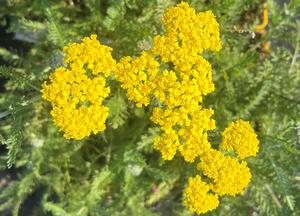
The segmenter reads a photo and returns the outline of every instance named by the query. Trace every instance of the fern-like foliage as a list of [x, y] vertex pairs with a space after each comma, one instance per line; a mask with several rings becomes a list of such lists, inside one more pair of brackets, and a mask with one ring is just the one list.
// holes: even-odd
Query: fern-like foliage
[[[0, 40], [0, 90], [0, 140], [1, 144], [0, 161], [1, 178], [0, 191], [0, 214], [25, 215], [78, 215], [82, 216], [125, 215], [177, 215], [184, 216], [193, 215], [183, 208], [181, 194], [188, 177], [198, 174], [196, 167], [185, 164], [181, 158], [176, 156], [172, 161], [163, 161], [159, 153], [153, 149], [153, 140], [160, 132], [149, 119], [151, 108], [135, 108], [113, 79], [108, 81], [111, 91], [110, 97], [104, 103], [110, 111], [106, 130], [102, 133], [81, 141], [67, 141], [53, 124], [50, 114], [51, 107], [41, 99], [40, 87], [54, 69], [63, 64], [62, 47], [71, 41], [78, 41], [84, 36], [96, 33], [102, 43], [113, 47], [113, 54], [116, 59], [126, 55], [138, 56], [141, 51], [151, 46], [153, 36], [164, 31], [160, 21], [164, 10], [180, 1], [172, 0], [139, 1], [135, 0], [88, 0], [84, 1], [66, 0], [60, 1], [38, 0], [19, 1], [7, 0], [0, 3], [0, 23], [8, 40]], [[222, 131], [230, 121], [240, 118], [251, 121], [259, 135], [260, 150], [257, 158], [248, 160], [253, 176], [252, 181], [243, 196], [222, 198], [222, 203], [218, 209], [207, 215], [300, 215], [299, 181], [300, 131], [299, 115], [300, 111], [300, 60], [300, 25], [298, 17], [300, 9], [300, 0], [293, 0], [286, 4], [279, 5], [277, 1], [269, 0], [264, 3], [258, 0], [243, 1], [223, 0], [200, 1], [196, 0], [188, 0], [190, 4], [198, 10], [212, 10], [220, 24], [223, 48], [219, 53], [209, 54], [205, 52], [205, 56], [213, 65], [213, 75], [216, 91], [204, 99], [205, 106], [211, 106], [215, 111], [214, 118], [217, 123], [217, 131]], [[255, 32], [255, 26], [261, 22], [261, 14], [266, 7], [269, 13], [269, 23], [263, 33]], [[215, 134], [209, 134], [215, 148], [219, 146], [219, 137]]]
[[109, 109], [109, 123], [113, 129], [116, 129], [121, 126], [125, 123], [128, 117], [127, 106], [128, 108], [126, 101], [125, 102], [125, 97], [123, 94], [122, 96], [120, 92], [117, 92], [116, 94], [109, 99], [108, 98], [107, 105]]

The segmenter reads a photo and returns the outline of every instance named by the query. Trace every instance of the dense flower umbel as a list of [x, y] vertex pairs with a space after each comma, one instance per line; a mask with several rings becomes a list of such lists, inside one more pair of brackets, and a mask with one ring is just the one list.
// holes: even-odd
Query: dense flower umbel
[[51, 102], [53, 108], [51, 112], [54, 122], [64, 133], [65, 138], [81, 139], [93, 133], [95, 134], [106, 129], [105, 122], [108, 115], [108, 108], [102, 105], [103, 100], [110, 94], [110, 88], [106, 86], [105, 76], [106, 78], [114, 68], [116, 64], [111, 55], [111, 48], [100, 44], [95, 35], [89, 37], [83, 38], [81, 43], [72, 43], [64, 48], [65, 56], [65, 61], [66, 67], [58, 67], [50, 76], [50, 83], [43, 83], [41, 91], [45, 100]]
[[259, 149], [258, 144], [259, 146], [259, 142], [257, 138], [257, 135], [251, 126], [249, 122], [241, 120], [237, 120], [237, 121], [230, 123], [230, 124], [222, 133], [222, 140], [221, 147], [225, 150], [229, 151], [234, 149], [240, 158], [243, 159], [250, 156], [255, 156]]
[[[159, 105], [159, 107], [154, 108], [151, 120], [155, 123], [161, 126], [162, 133], [160, 137], [156, 138], [154, 142], [154, 148], [160, 151], [164, 160], [171, 160], [178, 150], [187, 162], [193, 162], [197, 156], [211, 148], [207, 138], [207, 131], [215, 129], [215, 124], [214, 120], [210, 119], [213, 113], [212, 109], [204, 109], [198, 104], [202, 102], [202, 97], [214, 91], [214, 85], [212, 81], [212, 68], [209, 62], [200, 55], [202, 51], [207, 50], [218, 51], [221, 47], [218, 24], [211, 11], [197, 14], [187, 3], [181, 3], [176, 6], [166, 11], [163, 18], [163, 22], [166, 30], [165, 34], [161, 35], [155, 37], [153, 46], [150, 51], [144, 52], [140, 56], [135, 58], [129, 57], [123, 57], [117, 65], [117, 69], [115, 73], [116, 78], [121, 82], [121, 86], [126, 90], [129, 98], [135, 102], [138, 107], [146, 106], [154, 99]], [[162, 62], [158, 62], [160, 58]]]
[[[178, 149], [181, 154], [187, 162], [193, 162], [197, 156], [211, 148], [207, 138], [207, 131], [215, 129], [215, 124], [214, 120], [210, 119], [213, 113], [212, 109], [204, 109], [198, 104], [202, 102], [202, 97], [214, 91], [214, 85], [212, 81], [212, 69], [210, 63], [200, 55], [203, 50], [211, 50], [218, 51], [221, 47], [218, 24], [214, 16], [211, 11], [196, 14], [195, 10], [186, 3], [182, 2], [176, 6], [166, 10], [163, 17], [163, 21], [166, 31], [163, 35], [155, 36], [154, 43], [151, 52], [155, 55], [159, 56], [162, 61], [174, 65], [173, 70], [165, 70], [157, 75], [156, 87], [154, 91], [154, 95], [164, 107], [155, 108], [151, 118], [153, 122], [159, 124], [162, 130], [162, 137], [155, 139], [154, 147], [161, 152], [164, 159], [169, 160], [173, 158], [176, 152], [174, 148]], [[173, 130], [173, 142], [168, 143], [165, 138]]]
[[[169, 109], [155, 108], [151, 118], [153, 122], [161, 126], [162, 133], [161, 137], [156, 138], [154, 142], [154, 147], [162, 152], [162, 157], [166, 160], [171, 160], [174, 156], [177, 150], [179, 150], [184, 159], [189, 162], [193, 162], [196, 156], [200, 155], [207, 150], [210, 149], [210, 143], [208, 142], [207, 135], [206, 131], [215, 129], [215, 122], [210, 118], [213, 113], [213, 109], [196, 109], [193, 111], [183, 107], [173, 109]], [[182, 143], [179, 143], [179, 137]], [[177, 130], [173, 129], [177, 127]]]
[[167, 10], [162, 18], [166, 30], [164, 34], [155, 36], [153, 46], [150, 50], [142, 52], [138, 57], [123, 56], [117, 64], [111, 56], [111, 48], [100, 44], [95, 35], [83, 39], [81, 43], [74, 43], [64, 48], [66, 67], [57, 68], [50, 76], [50, 84], [44, 83], [42, 88], [43, 98], [51, 102], [53, 109], [51, 113], [55, 124], [63, 131], [66, 138], [80, 139], [105, 129], [105, 122], [108, 115], [108, 108], [102, 105], [103, 101], [110, 93], [110, 89], [106, 85], [105, 78], [112, 74], [121, 83], [121, 87], [126, 90], [127, 96], [139, 107], [147, 106], [151, 103], [155, 105], [150, 119], [161, 128], [161, 133], [154, 141], [154, 148], [160, 151], [164, 160], [172, 160], [178, 150], [186, 161], [192, 163], [199, 157], [200, 161], [198, 167], [206, 177], [204, 182], [199, 175], [189, 178], [188, 184], [183, 193], [183, 202], [190, 210], [199, 214], [215, 209], [219, 204], [219, 197], [225, 195], [233, 196], [242, 193], [251, 180], [251, 174], [246, 162], [241, 160], [247, 157], [256, 155], [259, 142], [255, 133], [248, 122], [240, 120], [230, 124], [223, 132], [221, 146], [223, 150], [235, 150], [239, 158], [224, 155], [221, 151], [213, 149], [208, 140], [207, 132], [216, 129], [215, 122], [212, 118], [214, 110], [203, 108], [201, 104], [203, 97], [214, 91], [214, 85], [212, 79], [212, 68], [210, 63], [200, 55], [206, 50], [219, 51], [221, 46], [218, 24], [212, 12], [208, 11], [197, 14], [187, 3], [182, 2], [176, 6]]
[[201, 169], [206, 176], [213, 180], [211, 187], [212, 191], [219, 195], [232, 195], [241, 194], [249, 183], [251, 179], [251, 174], [246, 162], [244, 161], [241, 162], [236, 158], [229, 156], [225, 156], [219, 151], [212, 149], [201, 156], [201, 162], [198, 164], [198, 168]]
[[127, 92], [128, 98], [136, 103], [138, 107], [147, 106], [150, 102], [150, 96], [153, 92], [156, 86], [156, 77], [158, 72], [159, 64], [152, 55], [146, 52], [143, 52], [140, 57], [136, 58], [129, 57], [129, 56], [121, 58], [121, 59], [117, 65], [117, 68], [114, 74], [117, 80], [121, 82], [121, 87], [128, 91]]
[[188, 184], [183, 193], [184, 200], [184, 204], [188, 207], [190, 211], [195, 212], [198, 214], [205, 213], [212, 210], [216, 208], [219, 204], [218, 196], [214, 194], [210, 193], [209, 194], [210, 189], [209, 185], [201, 180], [201, 177], [198, 175], [196, 175], [195, 178], [190, 177], [188, 181]]
[[174, 7], [166, 10], [162, 20], [165, 26], [166, 31], [164, 35], [159, 35], [154, 38], [154, 45], [153, 52], [161, 57], [163, 62], [172, 62], [179, 67], [187, 61], [192, 60], [195, 58], [205, 50], [219, 51], [221, 48], [220, 36], [219, 31], [219, 26], [212, 12], [211, 11], [201, 12], [197, 14], [194, 9], [189, 6], [188, 3], [183, 2]]

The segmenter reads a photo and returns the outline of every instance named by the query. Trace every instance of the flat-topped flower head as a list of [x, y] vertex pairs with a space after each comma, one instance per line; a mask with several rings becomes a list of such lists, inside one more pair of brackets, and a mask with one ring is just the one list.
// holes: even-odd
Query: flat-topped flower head
[[[183, 107], [178, 108], [174, 109], [163, 109], [156, 106], [153, 111], [151, 118], [153, 122], [161, 126], [162, 135], [154, 141], [154, 148], [161, 152], [163, 159], [168, 160], [172, 160], [177, 151], [177, 149], [186, 161], [192, 163], [199, 156], [211, 148], [211, 146], [208, 140], [207, 131], [215, 129], [215, 121], [211, 117], [213, 113], [213, 109], [200, 109], [190, 110]], [[172, 136], [170, 136], [170, 132], [172, 132]]]
[[127, 91], [128, 98], [136, 103], [137, 107], [148, 106], [151, 100], [151, 96], [156, 86], [156, 76], [158, 72], [159, 68], [159, 64], [151, 53], [143, 52], [140, 56], [135, 58], [128, 56], [121, 58], [117, 65], [117, 68], [114, 73], [116, 79], [121, 83], [121, 87]]
[[257, 135], [251, 126], [249, 122], [241, 120], [237, 120], [237, 121], [230, 123], [230, 124], [222, 133], [222, 140], [221, 147], [225, 150], [229, 151], [234, 149], [239, 157], [239, 158], [243, 159], [247, 157], [253, 156], [257, 156], [256, 155], [259, 149], [259, 140], [257, 139]]
[[88, 136], [92, 133], [95, 134], [106, 129], [105, 122], [108, 116], [108, 108], [102, 105], [103, 100], [109, 96], [110, 88], [105, 86], [107, 81], [105, 79], [115, 67], [116, 62], [111, 55], [111, 48], [103, 45], [96, 39], [96, 34], [89, 37], [83, 38], [81, 43], [72, 43], [64, 48], [65, 54], [65, 61], [66, 67], [58, 67], [50, 76], [50, 83], [45, 82], [42, 86], [42, 91], [43, 98], [52, 103], [52, 108], [51, 115], [55, 124], [59, 127], [60, 131], [64, 131], [64, 137], [68, 139], [74, 138], [78, 140]]
[[176, 152], [179, 145], [179, 139], [178, 135], [176, 131], [172, 129], [167, 129], [158, 137], [155, 138], [154, 143], [154, 148], [160, 151], [164, 160], [172, 160]]
[[165, 34], [156, 36], [154, 40], [153, 52], [161, 56], [163, 61], [167, 62], [170, 61], [175, 62], [179, 59], [185, 58], [185, 56], [189, 56], [192, 59], [206, 50], [219, 51], [222, 47], [220, 39], [219, 26], [212, 11], [207, 11], [198, 13], [185, 2], [182, 2], [174, 7], [167, 9], [163, 16], [163, 23], [165, 27]]
[[165, 27], [165, 33], [155, 37], [152, 49], [148, 51], [143, 51], [141, 55], [137, 57], [124, 57], [118, 62], [115, 74], [116, 79], [121, 82], [121, 87], [126, 90], [129, 99], [135, 102], [138, 107], [146, 106], [152, 102], [160, 105], [153, 109], [151, 120], [161, 127], [161, 136], [154, 140], [154, 148], [160, 151], [164, 160], [171, 160], [178, 150], [187, 162], [192, 162], [199, 156], [210, 148], [207, 132], [216, 128], [213, 118], [212, 120], [213, 109], [203, 109], [200, 105], [204, 96], [214, 91], [214, 86], [212, 78], [212, 68], [210, 63], [201, 55], [204, 50], [219, 51], [221, 46], [218, 23], [211, 11], [202, 12], [198, 13], [186, 3], [181, 3], [165, 11], [162, 21]]
[[218, 197], [217, 195], [210, 192], [210, 188], [208, 184], [201, 180], [201, 178], [198, 174], [194, 178], [190, 177], [188, 181], [188, 184], [183, 193], [183, 204], [188, 207], [189, 210], [198, 214], [202, 214], [212, 210], [218, 207], [219, 203]]
[[[114, 70], [116, 63], [111, 54], [112, 48], [108, 46], [101, 44], [97, 39], [97, 35], [93, 34], [89, 37], [84, 37], [81, 41], [81, 43], [72, 43], [64, 47], [64, 51], [65, 55], [64, 59], [64, 63], [71, 66], [71, 68], [75, 67], [84, 68], [90, 70], [93, 75], [101, 74], [107, 77], [110, 75], [112, 70]], [[86, 73], [86, 70], [82, 71]]]
[[202, 170], [204, 175], [212, 179], [211, 189], [217, 194], [221, 196], [222, 195], [231, 195], [233, 196], [238, 194], [242, 194], [245, 189], [249, 183], [251, 179], [251, 174], [246, 162], [245, 161], [239, 162], [239, 160], [230, 156], [225, 156], [219, 151], [212, 149], [201, 156], [201, 161], [198, 165], [198, 168]]

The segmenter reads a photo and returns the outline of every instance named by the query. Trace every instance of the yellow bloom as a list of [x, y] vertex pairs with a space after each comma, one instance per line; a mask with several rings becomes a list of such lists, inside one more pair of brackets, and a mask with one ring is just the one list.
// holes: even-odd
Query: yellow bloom
[[106, 77], [113, 75], [121, 84], [129, 99], [136, 103], [137, 107], [147, 106], [151, 103], [155, 106], [152, 113], [151, 120], [161, 128], [161, 135], [154, 139], [154, 148], [160, 152], [164, 160], [172, 160], [178, 151], [183, 157], [185, 161], [192, 163], [198, 156], [202, 160], [197, 166], [207, 178], [207, 182], [202, 181], [199, 175], [189, 179], [188, 184], [183, 193], [183, 202], [192, 212], [205, 213], [214, 209], [219, 205], [219, 196], [228, 195], [235, 195], [243, 192], [251, 180], [251, 174], [246, 162], [238, 160], [251, 156], [255, 156], [258, 151], [259, 142], [257, 136], [249, 123], [241, 120], [232, 123], [223, 131], [221, 147], [225, 150], [235, 150], [240, 159], [224, 155], [219, 151], [212, 149], [209, 141], [207, 132], [215, 129], [215, 122], [212, 118], [214, 110], [202, 108], [201, 104], [203, 97], [214, 91], [214, 85], [212, 79], [212, 65], [201, 55], [205, 50], [218, 51], [222, 48], [220, 39], [219, 26], [213, 13], [209, 11], [198, 13], [186, 3], [183, 2], [165, 11], [162, 21], [165, 27], [165, 34], [155, 36], [152, 49], [143, 52], [137, 57], [128, 56], [121, 58], [117, 65], [111, 54], [112, 48], [100, 44], [95, 35], [81, 39], [81, 43], [72, 43], [64, 48], [65, 56], [64, 62], [66, 66], [57, 68], [49, 77], [50, 81], [43, 84], [41, 91], [44, 99], [52, 103], [51, 115], [54, 122], [64, 134], [66, 138], [82, 139], [92, 133], [97, 133], [105, 130], [105, 122], [108, 116], [108, 108], [102, 104], [110, 92], [110, 88], [106, 86]]
[[211, 148], [211, 146], [208, 140], [207, 131], [214, 130], [215, 128], [215, 121], [210, 117], [213, 113], [213, 109], [199, 109], [190, 113], [190, 122], [183, 127], [179, 129], [178, 133], [180, 137], [183, 142], [178, 148], [179, 151], [186, 161], [191, 163], [194, 162], [195, 158], [201, 155], [207, 151]]
[[212, 69], [210, 63], [202, 57], [198, 56], [194, 62], [190, 62], [186, 61], [178, 66], [175, 66], [174, 70], [165, 70], [157, 75], [155, 82], [156, 86], [154, 92], [154, 96], [162, 103], [169, 107], [175, 107], [180, 106], [193, 108], [194, 106], [198, 107], [198, 103], [202, 101], [202, 97], [214, 91], [214, 85], [212, 81]]
[[64, 134], [65, 138], [82, 139], [92, 133], [97, 133], [105, 130], [105, 122], [108, 116], [108, 108], [102, 105], [103, 100], [110, 94], [110, 88], [105, 86], [106, 82], [104, 77], [108, 76], [115, 66], [115, 61], [111, 55], [111, 48], [100, 44], [95, 35], [93, 35], [89, 38], [83, 38], [81, 43], [74, 43], [69, 45], [64, 48], [65, 54], [65, 63], [68, 67], [58, 67], [50, 76], [50, 83], [43, 83], [41, 92], [44, 99], [52, 103], [52, 109], [51, 114], [54, 122]]
[[219, 26], [212, 12], [211, 11], [201, 12], [197, 14], [194, 9], [189, 6], [188, 3], [183, 2], [165, 11], [163, 18], [163, 21], [166, 31], [165, 35], [157, 36], [154, 39], [153, 52], [156, 54], [161, 56], [163, 62], [167, 62], [171, 61], [176, 65], [180, 63], [183, 55], [188, 55], [191, 59], [195, 58], [205, 50], [219, 51], [222, 48], [220, 40]]
[[106, 77], [108, 77], [114, 69], [116, 62], [111, 56], [112, 48], [108, 46], [100, 44], [100, 43], [97, 39], [97, 35], [93, 34], [89, 37], [83, 38], [81, 43], [72, 43], [65, 47], [64, 46], [64, 51], [65, 55], [64, 62], [65, 64], [69, 64], [71, 67], [82, 68], [82, 72], [84, 73], [86, 72], [85, 68], [91, 70], [92, 74], [96, 75], [100, 73]]
[[214, 209], [218, 207], [219, 203], [218, 196], [209, 192], [210, 188], [208, 184], [202, 181], [200, 176], [196, 174], [195, 178], [189, 178], [187, 187], [185, 189], [183, 193], [183, 204], [188, 207], [191, 212], [195, 212], [199, 214], [205, 213]]
[[162, 135], [154, 139], [154, 148], [160, 151], [164, 160], [172, 160], [174, 156], [176, 153], [177, 148], [179, 144], [179, 141], [178, 136], [175, 130], [171, 129], [170, 129], [163, 131]]
[[204, 96], [214, 91], [214, 85], [212, 79], [212, 68], [210, 63], [200, 55], [205, 50], [219, 51], [221, 46], [218, 23], [211, 11], [198, 13], [186, 3], [181, 3], [176, 6], [166, 10], [162, 20], [166, 30], [165, 34], [156, 36], [151, 50], [142, 52], [140, 56], [135, 58], [129, 57], [124, 57], [119, 61], [115, 75], [116, 79], [121, 82], [121, 87], [125, 89], [130, 100], [134, 101], [138, 107], [146, 106], [152, 101], [159, 104], [159, 107], [154, 108], [151, 119], [153, 122], [161, 126], [162, 135], [156, 139], [154, 145], [155, 149], [159, 150], [165, 160], [171, 160], [178, 150], [187, 162], [193, 162], [197, 156], [199, 156], [210, 148], [210, 144], [208, 141], [207, 131], [215, 129], [215, 124], [211, 117], [214, 111], [210, 109], [203, 109], [200, 105]]
[[[178, 150], [187, 162], [194, 162], [195, 158], [211, 148], [207, 135], [207, 131], [215, 129], [215, 121], [210, 118], [213, 113], [213, 109], [197, 109], [193, 111], [189, 110], [184, 107], [174, 109], [170, 109], [154, 108], [151, 118], [153, 122], [161, 126], [162, 131], [167, 131], [171, 130], [181, 141], [181, 143], [177, 142], [172, 145], [164, 146], [164, 144], [169, 143], [174, 143], [172, 139], [164, 134], [158, 138], [154, 145], [156, 149], [160, 151], [164, 156], [167, 147], [170, 150], [172, 147], [172, 156], [167, 157], [163, 156], [164, 160], [171, 160], [175, 154], [177, 150]], [[177, 128], [176, 130], [173, 128]]]
[[235, 195], [243, 192], [249, 183], [251, 179], [251, 174], [246, 162], [244, 161], [240, 163], [237, 159], [229, 156], [225, 156], [219, 151], [212, 149], [201, 156], [201, 161], [198, 165], [198, 168], [202, 170], [205, 175], [213, 180], [213, 184], [211, 184], [211, 188], [216, 194], [220, 195]]
[[144, 52], [139, 57], [135, 58], [129, 57], [129, 56], [121, 58], [117, 65], [117, 68], [114, 74], [117, 80], [121, 82], [121, 87], [125, 89], [130, 100], [132, 100], [136, 103], [138, 107], [148, 106], [150, 102], [150, 97], [156, 85], [155, 82], [155, 78], [158, 72], [159, 64], [150, 53]]
[[221, 147], [225, 150], [229, 151], [234, 149], [237, 153], [240, 158], [243, 159], [250, 156], [255, 156], [259, 149], [259, 141], [255, 132], [248, 121], [238, 120], [236, 121], [231, 123], [222, 133], [222, 140]]
[[[194, 118], [190, 119], [188, 115], [180, 117], [180, 110], [163, 110], [160, 108], [155, 108], [151, 118], [153, 122], [158, 124], [161, 126], [162, 134], [157, 140], [154, 145], [155, 149], [159, 150], [164, 156], [166, 149], [165, 148], [172, 149], [172, 156], [167, 157], [163, 156], [164, 160], [171, 160], [175, 154], [177, 150], [178, 150], [187, 162], [194, 162], [195, 158], [211, 148], [210, 144], [208, 140], [207, 131], [215, 127], [214, 120], [210, 119], [210, 114], [204, 110], [197, 111], [201, 113], [197, 118], [195, 113]], [[163, 144], [170, 143], [174, 143], [173, 139], [171, 139], [171, 136], [166, 136], [164, 132], [171, 130], [173, 135], [172, 137], [176, 135], [176, 141], [178, 137], [181, 142], [176, 142], [176, 144], [165, 146]]]

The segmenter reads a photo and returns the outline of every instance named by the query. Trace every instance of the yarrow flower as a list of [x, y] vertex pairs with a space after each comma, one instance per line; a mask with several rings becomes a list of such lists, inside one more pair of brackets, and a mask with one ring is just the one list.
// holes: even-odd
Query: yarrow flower
[[[167, 10], [164, 15], [163, 20], [166, 31], [163, 35], [159, 35], [155, 37], [153, 47], [148, 51], [144, 51], [140, 56], [135, 58], [129, 57], [123, 57], [117, 65], [115, 76], [121, 83], [121, 87], [125, 89], [129, 98], [136, 103], [137, 107], [147, 106], [153, 101], [160, 105], [154, 108], [151, 119], [155, 123], [161, 126], [162, 135], [154, 140], [154, 148], [160, 151], [165, 160], [172, 160], [178, 150], [187, 162], [193, 162], [195, 158], [210, 148], [210, 144], [208, 141], [207, 131], [215, 129], [215, 122], [211, 118], [213, 111], [212, 109], [204, 109], [198, 104], [202, 102], [202, 97], [214, 91], [214, 85], [212, 81], [212, 68], [209, 62], [200, 55], [204, 50], [209, 50], [218, 51], [221, 47], [218, 24], [214, 16], [211, 11], [196, 14], [195, 10], [186, 3], [182, 2], [176, 6]], [[160, 63], [157, 59], [161, 59]]]
[[246, 162], [244, 161], [241, 162], [236, 158], [230, 156], [226, 156], [218, 150], [210, 149], [201, 155], [201, 161], [197, 167], [202, 170], [203, 174], [211, 180], [209, 183], [201, 181], [201, 177], [198, 175], [194, 178], [189, 178], [188, 184], [184, 190], [183, 195], [183, 204], [187, 206], [192, 212], [196, 212], [198, 214], [205, 213], [214, 209], [218, 207], [219, 203], [218, 198], [220, 196], [229, 195], [234, 196], [238, 194], [242, 194], [244, 190], [250, 182], [251, 178], [251, 174]]
[[110, 94], [110, 88], [106, 86], [105, 78], [109, 75], [114, 68], [116, 63], [111, 54], [112, 49], [107, 46], [101, 45], [94, 34], [90, 37], [83, 38], [81, 43], [72, 43], [64, 48], [65, 55], [64, 62], [67, 66], [57, 68], [50, 76], [50, 83], [45, 82], [42, 86], [42, 94], [44, 99], [52, 103], [52, 108], [51, 115], [54, 122], [64, 134], [64, 138], [82, 139], [93, 133], [95, 134], [106, 129], [105, 122], [108, 116], [108, 108], [102, 105], [103, 100]]
[[219, 26], [212, 11], [201, 12], [197, 14], [195, 10], [188, 5], [188, 3], [182, 2], [174, 7], [167, 9], [164, 14], [162, 21], [165, 27], [166, 31], [164, 35], [159, 35], [154, 38], [154, 45], [153, 52], [161, 57], [163, 62], [172, 62], [179, 67], [185, 67], [185, 61], [192, 62], [205, 50], [219, 51], [221, 48], [220, 36], [219, 31]]
[[118, 62], [117, 67], [114, 73], [116, 79], [121, 83], [121, 87], [127, 91], [128, 98], [136, 103], [138, 107], [147, 106], [150, 102], [150, 96], [155, 88], [156, 76], [158, 72], [159, 64], [153, 57], [150, 53], [144, 52], [137, 58], [133, 58], [129, 56], [124, 57]]
[[188, 206], [189, 210], [198, 214], [205, 213], [214, 209], [219, 206], [219, 200], [217, 195], [215, 194], [210, 193], [210, 188], [208, 184], [202, 181], [200, 176], [196, 174], [195, 178], [190, 177], [188, 181], [188, 185], [187, 186], [183, 192], [184, 202], [183, 200], [184, 205]]
[[200, 161], [197, 167], [205, 177], [205, 181], [198, 175], [189, 178], [188, 183], [183, 193], [183, 204], [187, 206], [189, 210], [198, 214], [214, 210], [219, 204], [219, 197], [226, 195], [234, 196], [243, 192], [251, 180], [251, 174], [247, 164], [243, 159], [250, 156], [255, 156], [258, 151], [259, 142], [256, 135], [249, 122], [238, 120], [230, 124], [222, 133], [222, 149], [226, 151], [236, 150], [238, 157], [228, 156], [221, 152], [212, 148], [208, 138], [208, 131], [215, 130], [216, 126], [212, 116], [215, 110], [205, 108], [201, 105], [204, 96], [214, 91], [214, 85], [212, 79], [212, 65], [201, 55], [205, 50], [217, 51], [221, 49], [219, 26], [212, 12], [208, 11], [198, 13], [186, 3], [182, 2], [174, 7], [166, 10], [162, 20], [165, 27], [165, 33], [154, 37], [153, 46], [150, 50], [142, 52], [140, 56], [136, 57], [127, 56], [120, 59], [118, 63], [111, 56], [112, 48], [100, 44], [95, 35], [83, 38], [81, 43], [72, 43], [64, 48], [65, 56], [64, 62], [66, 66], [57, 68], [50, 76], [50, 82], [42, 85], [43, 98], [53, 104], [51, 113], [54, 122], [64, 134], [66, 138], [81, 139], [85, 137], [105, 130], [105, 122], [108, 116], [108, 108], [102, 104], [110, 92], [110, 88], [106, 86], [106, 78], [111, 75], [120, 82], [128, 97], [138, 107], [153, 105], [151, 120], [156, 124], [160, 126], [161, 134], [154, 139], [154, 148], [160, 152], [164, 160], [172, 160], [178, 151], [186, 162], [193, 163], [198, 157]]
[[222, 140], [221, 147], [225, 150], [229, 151], [234, 149], [240, 158], [243, 159], [250, 156], [256, 156], [257, 153], [259, 149], [258, 144], [259, 146], [259, 142], [257, 138], [257, 135], [251, 126], [249, 122], [241, 120], [237, 120], [236, 122], [232, 122], [222, 133]]
[[[162, 19], [166, 30], [164, 34], [155, 36], [152, 49], [145, 51], [137, 58], [123, 57], [117, 65], [116, 78], [121, 82], [121, 86], [126, 90], [129, 98], [136, 103], [138, 107], [147, 106], [153, 101], [154, 107], [151, 118], [154, 123], [160, 125], [161, 135], [154, 140], [154, 148], [160, 151], [164, 160], [172, 160], [178, 150], [186, 161], [193, 162], [199, 155], [201, 160], [198, 167], [210, 182], [204, 182], [198, 174], [195, 178], [189, 178], [188, 184], [183, 193], [183, 202], [190, 210], [199, 214], [215, 209], [219, 204], [218, 196], [242, 194], [251, 179], [251, 174], [246, 162], [230, 156], [225, 156], [222, 152], [212, 149], [208, 139], [207, 132], [215, 129], [215, 121], [211, 118], [214, 112], [212, 109], [206, 109], [201, 106], [202, 98], [206, 95], [214, 91], [214, 85], [212, 81], [212, 68], [210, 63], [200, 55], [206, 50], [217, 51], [221, 49], [219, 26], [212, 12], [208, 11], [197, 14], [187, 3], [182, 2], [176, 6], [166, 10]], [[223, 149], [228, 150], [234, 147], [242, 160], [245, 156], [256, 155], [252, 153], [257, 150], [258, 142], [254, 141], [255, 133], [245, 126], [243, 132], [239, 128], [239, 126], [227, 129], [228, 133], [223, 132]], [[242, 133], [250, 139], [249, 143], [239, 138], [238, 133]], [[232, 143], [233, 138], [237, 141]]]
[[[170, 160], [175, 156], [177, 149], [187, 162], [193, 162], [196, 156], [200, 155], [208, 149], [210, 149], [210, 142], [209, 144], [206, 131], [215, 129], [215, 124], [214, 120], [210, 118], [213, 113], [213, 109], [196, 109], [194, 112], [184, 107], [180, 107], [175, 109], [170, 109], [154, 108], [151, 120], [155, 123], [161, 125], [162, 135], [154, 140], [154, 148], [160, 150], [162, 157], [166, 160]], [[173, 128], [180, 128], [177, 130]], [[180, 138], [181, 144], [179, 141]]]
[[241, 194], [249, 183], [251, 179], [251, 174], [246, 162], [244, 161], [241, 162], [236, 158], [230, 156], [226, 156], [219, 151], [212, 149], [201, 156], [201, 161], [198, 165], [198, 168], [201, 169], [204, 174], [212, 180], [211, 188], [216, 194], [220, 195], [232, 195]]

